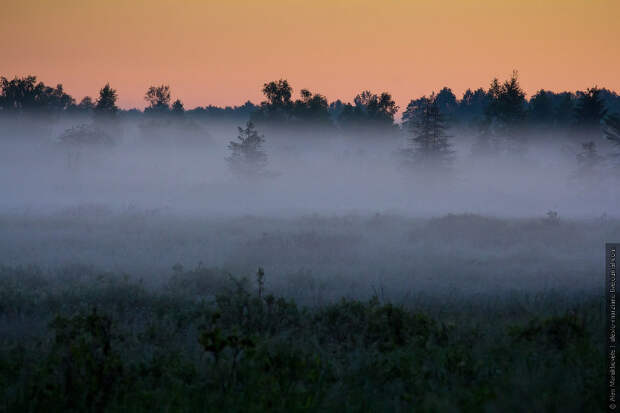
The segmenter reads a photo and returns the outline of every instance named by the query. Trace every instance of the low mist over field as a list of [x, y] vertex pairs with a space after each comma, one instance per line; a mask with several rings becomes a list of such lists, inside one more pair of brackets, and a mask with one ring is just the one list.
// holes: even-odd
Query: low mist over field
[[[146, 111], [120, 111], [116, 106], [117, 92], [107, 84], [95, 100], [86, 97], [78, 104], [58, 86], [55, 90], [31, 78], [4, 79], [0, 139], [0, 217], [2, 224], [0, 263], [11, 265], [36, 265], [49, 270], [75, 265], [128, 273], [146, 280], [165, 280], [176, 263], [189, 270], [198, 266], [247, 275], [265, 266], [273, 284], [287, 290], [293, 283], [311, 283], [328, 297], [367, 295], [374, 287], [404, 294], [412, 291], [456, 289], [464, 291], [559, 288], [594, 289], [604, 242], [618, 237], [618, 117], [611, 112], [620, 107], [620, 98], [612, 91], [594, 88], [576, 94], [541, 91], [527, 101], [515, 73], [504, 83], [494, 79], [488, 90], [469, 90], [458, 100], [449, 88], [411, 101], [401, 113], [389, 93], [360, 92], [350, 104], [339, 100], [329, 103], [324, 96], [302, 89], [297, 100], [287, 80], [264, 83], [265, 102], [230, 108], [205, 107], [186, 110], [180, 100], [173, 101], [168, 85], [152, 86], [145, 95]], [[19, 96], [24, 90], [33, 95], [31, 101]]]
[[[565, 141], [559, 136], [521, 136], [526, 142], [518, 153], [500, 153], [492, 157], [475, 154], [476, 139], [469, 130], [451, 130], [456, 153], [448, 175], [438, 177], [432, 172], [409, 170], [400, 163], [400, 151], [408, 143], [404, 133], [395, 136], [371, 135], [363, 140], [328, 132], [299, 136], [295, 130], [278, 131], [282, 136], [265, 136], [264, 150], [269, 155], [265, 177], [236, 177], [227, 166], [228, 144], [237, 134], [235, 124], [220, 125], [212, 132], [205, 126], [195, 141], [183, 142], [183, 128], [172, 125], [165, 129], [163, 139], [158, 140], [141, 130], [137, 122], [128, 121], [112, 136], [114, 143], [108, 147], [67, 147], [50, 137], [42, 138], [35, 135], [15, 137], [5, 130], [0, 135], [0, 208], [5, 211], [53, 212], [80, 205], [96, 205], [117, 210], [135, 208], [193, 215], [234, 215], [289, 216], [312, 213], [327, 214], [390, 212], [412, 217], [440, 216], [449, 213], [470, 213], [507, 217], [538, 217], [552, 210], [566, 217], [582, 217], [617, 216], [620, 194], [616, 180], [617, 168], [609, 161], [603, 161], [585, 174], [576, 156], [583, 151], [579, 141]], [[601, 152], [613, 151], [613, 146], [604, 141], [599, 144]]]
[[[268, 275], [267, 289], [309, 304], [323, 303], [343, 297], [368, 297], [380, 290], [391, 300], [406, 302], [409, 296], [421, 293], [443, 296], [452, 295], [501, 294], [512, 291], [536, 293], [551, 290], [588, 294], [602, 292], [601, 263], [604, 257], [603, 245], [606, 240], [620, 238], [620, 220], [603, 218], [577, 220], [548, 217], [512, 219], [489, 218], [475, 215], [450, 215], [428, 219], [416, 219], [384, 214], [366, 215], [309, 215], [286, 218], [241, 216], [224, 218], [171, 214], [133, 210], [116, 213], [104, 208], [82, 207], [51, 214], [1, 214], [0, 259], [4, 265], [27, 267], [33, 263], [51, 274], [68, 268], [125, 273], [152, 286], [164, 284], [176, 271], [191, 271], [202, 268], [252, 278], [258, 267], [263, 267]], [[213, 286], [208, 283], [192, 293], [211, 295]]]

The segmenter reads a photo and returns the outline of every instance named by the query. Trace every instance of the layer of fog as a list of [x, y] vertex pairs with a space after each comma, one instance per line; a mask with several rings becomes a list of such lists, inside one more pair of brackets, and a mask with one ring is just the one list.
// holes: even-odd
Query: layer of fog
[[246, 277], [253, 283], [258, 266], [265, 269], [268, 290], [294, 298], [300, 302], [318, 304], [344, 297], [369, 297], [378, 290], [389, 299], [404, 300], [419, 293], [451, 297], [456, 293], [470, 296], [523, 292], [536, 294], [559, 291], [565, 294], [602, 294], [604, 290], [604, 242], [620, 239], [620, 220], [603, 218], [573, 220], [562, 218], [499, 219], [468, 215], [453, 215], [430, 219], [411, 218], [381, 214], [368, 216], [348, 215], [330, 217], [315, 215], [291, 218], [243, 217], [215, 218], [172, 215], [161, 212], [128, 211], [117, 213], [100, 208], [82, 207], [44, 216], [20, 213], [0, 215], [0, 265], [12, 268], [35, 266], [47, 273], [80, 278], [93, 274], [125, 274], [150, 286], [163, 286], [179, 271], [202, 270], [186, 276], [188, 282], [197, 284], [195, 294], [202, 297], [214, 293], [214, 288], [230, 274], [237, 278]]
[[[552, 210], [565, 217], [597, 217], [603, 215], [616, 216], [620, 199], [620, 191], [610, 166], [603, 163], [594, 176], [580, 177], [576, 154], [581, 150], [578, 139], [524, 137], [528, 144], [519, 151], [486, 158], [472, 156], [475, 139], [470, 132], [452, 130], [455, 157], [453, 180], [433, 180], [402, 171], [397, 154], [405, 142], [405, 137], [366, 136], [362, 138], [329, 136], [319, 131], [301, 136], [292, 131], [276, 137], [265, 134], [271, 177], [247, 182], [232, 175], [225, 158], [230, 154], [226, 144], [237, 136], [236, 124], [202, 128], [203, 138], [184, 139], [184, 131], [168, 127], [154, 137], [137, 122], [125, 122], [113, 131], [115, 144], [108, 148], [81, 148], [78, 152], [57, 143], [55, 139], [69, 124], [59, 124], [41, 136], [16, 136], [9, 130], [0, 131], [0, 211], [51, 212], [78, 205], [98, 205], [120, 210], [131, 208], [169, 211], [180, 214], [290, 216], [307, 214], [386, 213], [420, 217], [439, 216], [449, 213], [473, 213], [492, 216], [539, 217]], [[602, 138], [597, 147], [601, 153], [609, 149]]]

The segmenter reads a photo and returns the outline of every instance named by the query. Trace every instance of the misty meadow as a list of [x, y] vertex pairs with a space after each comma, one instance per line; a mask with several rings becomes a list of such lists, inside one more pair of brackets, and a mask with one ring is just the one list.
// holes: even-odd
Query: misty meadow
[[293, 86], [285, 79], [263, 83], [263, 101], [232, 107], [205, 106], [188, 109], [165, 83], [145, 90], [145, 110], [118, 108], [118, 93], [110, 83], [78, 102], [59, 85], [50, 87], [31, 76], [0, 79], [0, 411], [427, 411], [604, 411], [605, 369], [604, 243], [620, 240], [620, 156], [620, 96], [610, 89], [594, 87], [573, 93], [542, 90], [527, 97], [515, 72], [505, 80], [493, 79], [487, 87], [469, 89], [459, 98], [447, 87], [399, 108], [389, 92], [365, 90], [345, 101]]

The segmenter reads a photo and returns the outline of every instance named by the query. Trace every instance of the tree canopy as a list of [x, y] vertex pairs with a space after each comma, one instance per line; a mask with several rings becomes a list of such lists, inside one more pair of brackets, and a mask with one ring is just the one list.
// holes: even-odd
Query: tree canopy
[[577, 129], [580, 133], [592, 136], [600, 133], [602, 120], [606, 117], [607, 110], [603, 101], [600, 97], [601, 90], [596, 87], [592, 87], [583, 92], [579, 92], [575, 112], [575, 118]]
[[429, 97], [422, 97], [408, 106], [406, 114], [405, 126], [410, 135], [410, 146], [405, 150], [406, 162], [412, 168], [430, 170], [447, 170], [452, 157], [452, 153], [445, 118], [441, 112], [437, 94], [433, 94]]
[[118, 97], [116, 90], [112, 88], [107, 82], [106, 85], [100, 90], [99, 95], [95, 107], [95, 112], [99, 117], [104, 118], [108, 118], [114, 116], [118, 110], [118, 108], [116, 104]]
[[32, 113], [50, 113], [63, 111], [75, 104], [75, 100], [63, 90], [63, 84], [58, 84], [55, 88], [47, 86], [42, 82], [37, 82], [36, 76], [27, 76], [23, 77], [16, 77], [10, 80], [5, 77], [0, 77], [0, 110], [9, 112]]
[[144, 111], [167, 112], [170, 108], [171, 96], [170, 87], [167, 85], [162, 85], [158, 86], [152, 86], [146, 91], [144, 99], [149, 105]]
[[510, 135], [514, 133], [518, 128], [522, 126], [526, 116], [526, 106], [525, 93], [519, 84], [517, 71], [513, 71], [512, 76], [501, 84], [496, 77], [492, 82], [487, 92], [489, 100], [486, 110], [486, 115], [488, 120], [495, 124], [498, 133]]

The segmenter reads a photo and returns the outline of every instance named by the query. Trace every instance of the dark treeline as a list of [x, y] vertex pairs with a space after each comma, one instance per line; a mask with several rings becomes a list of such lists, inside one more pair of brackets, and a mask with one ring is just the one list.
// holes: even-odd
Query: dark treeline
[[[292, 85], [285, 79], [264, 83], [262, 90], [265, 99], [257, 105], [249, 101], [241, 106], [229, 107], [205, 106], [187, 110], [180, 99], [173, 99], [169, 85], [150, 86], [144, 96], [147, 106], [144, 110], [122, 110], [117, 105], [118, 93], [109, 83], [101, 88], [97, 97], [85, 97], [79, 102], [64, 91], [62, 84], [52, 87], [38, 81], [35, 76], [0, 78], [0, 117], [5, 125], [13, 125], [13, 131], [19, 131], [19, 119], [42, 119], [47, 128], [56, 121], [68, 119], [64, 124], [72, 125], [58, 139], [70, 143], [112, 143], [116, 120], [135, 119], [148, 137], [191, 136], [209, 140], [204, 125], [232, 124], [245, 126], [239, 143], [233, 141], [229, 147], [237, 164], [241, 152], [253, 145], [252, 151], [259, 151], [264, 138], [256, 129], [270, 138], [295, 135], [317, 138], [338, 135], [381, 140], [405, 136], [406, 147], [402, 149], [403, 163], [417, 166], [449, 166], [454, 150], [451, 138], [466, 135], [477, 138], [472, 151], [491, 154], [507, 150], [517, 153], [526, 146], [522, 143], [545, 138], [570, 140], [584, 150], [576, 156], [586, 170], [600, 159], [596, 141], [605, 138], [620, 145], [620, 97], [616, 92], [595, 86], [584, 91], [558, 93], [541, 89], [528, 99], [515, 72], [505, 81], [493, 79], [488, 88], [468, 89], [459, 99], [448, 86], [431, 95], [412, 99], [403, 110], [400, 123], [396, 118], [399, 108], [389, 92], [363, 91], [356, 95], [351, 103], [338, 100], [331, 102], [322, 94], [302, 88], [296, 98]], [[246, 142], [248, 136], [254, 137]]]
[[[50, 87], [33, 76], [9, 78], [0, 77], [0, 113], [4, 115], [28, 114], [47, 115], [82, 115], [115, 114], [123, 116], [183, 115], [215, 121], [244, 121], [251, 119], [254, 123], [336, 127], [343, 129], [360, 127], [369, 128], [395, 127], [398, 108], [389, 92], [376, 93], [366, 90], [355, 96], [351, 104], [340, 100], [329, 102], [324, 95], [301, 88], [297, 100], [293, 95], [293, 88], [286, 79], [265, 83], [262, 89], [265, 99], [257, 105], [249, 101], [240, 106], [222, 107], [210, 105], [187, 110], [180, 99], [172, 100], [169, 85], [152, 86], [145, 92], [145, 99], [148, 104], [144, 111], [134, 109], [124, 110], [117, 107], [117, 93], [109, 84], [104, 86], [95, 98], [88, 96], [79, 101], [65, 92], [62, 84]], [[584, 91], [570, 92], [554, 92], [541, 89], [528, 99], [520, 86], [516, 72], [504, 83], [495, 78], [488, 88], [467, 89], [459, 99], [448, 86], [431, 95], [412, 99], [403, 111], [402, 122], [403, 127], [432, 99], [440, 113], [452, 126], [486, 127], [501, 128], [508, 130], [532, 126], [538, 128], [552, 129], [577, 127], [587, 129], [604, 126], [604, 122], [620, 112], [620, 95], [610, 89], [593, 87]]]

